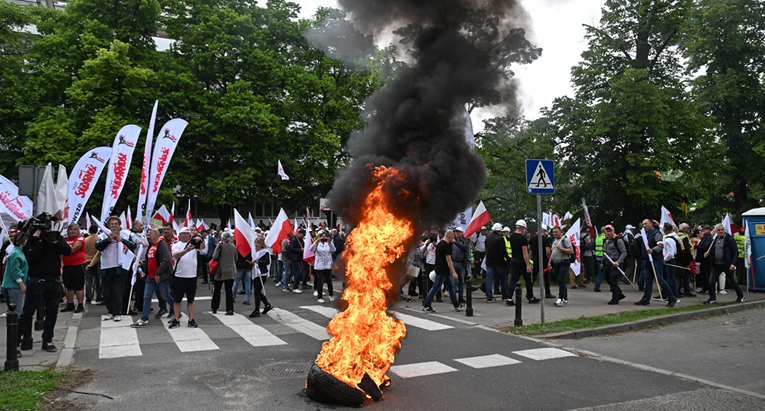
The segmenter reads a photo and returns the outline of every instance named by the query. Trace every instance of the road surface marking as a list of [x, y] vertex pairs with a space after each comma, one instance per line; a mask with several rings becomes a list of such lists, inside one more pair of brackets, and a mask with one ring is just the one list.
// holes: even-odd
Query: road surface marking
[[287, 343], [266, 330], [265, 328], [255, 324], [243, 315], [235, 313], [232, 317], [224, 314], [214, 314], [207, 312], [219, 320], [225, 325], [237, 333], [247, 342], [254, 347], [282, 345], [286, 345]]
[[190, 352], [216, 350], [219, 348], [202, 329], [198, 328], [187, 327], [185, 323], [188, 321], [181, 321], [181, 325], [179, 327], [172, 329], [169, 328], [169, 324], [164, 324], [164, 326], [171, 336], [182, 353], [183, 352]]
[[517, 360], [497, 354], [483, 356], [471, 357], [454, 360], [456, 361], [476, 369], [486, 368], [500, 366], [517, 364], [521, 362]]
[[302, 318], [297, 315], [285, 310], [277, 308], [275, 308], [267, 314], [267, 315], [276, 321], [318, 340], [322, 341], [331, 339], [325, 328]]
[[101, 323], [101, 331], [99, 349], [99, 359], [139, 356], [142, 355], [136, 330], [130, 327], [132, 320], [132, 316], [122, 316], [122, 321], [118, 322], [111, 320], [104, 320], [107, 316], [103, 315]]
[[458, 371], [458, 370], [436, 361], [427, 362], [394, 366], [390, 367], [389, 371], [397, 375], [402, 378], [410, 378]]
[[562, 350], [555, 348], [540, 348], [538, 349], [533, 349], [518, 351], [514, 351], [513, 354], [519, 355], [530, 359], [537, 360], [545, 360], [566, 357], [576, 357], [576, 355], [567, 351]]

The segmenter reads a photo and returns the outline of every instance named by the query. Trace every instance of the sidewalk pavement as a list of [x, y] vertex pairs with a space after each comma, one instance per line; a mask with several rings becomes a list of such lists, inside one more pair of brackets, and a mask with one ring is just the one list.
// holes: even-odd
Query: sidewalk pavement
[[[560, 308], [554, 305], [557, 298], [558, 286], [554, 284], [551, 288], [556, 298], [544, 298], [544, 312], [545, 322], [549, 322], [582, 317], [590, 317], [619, 312], [666, 308], [666, 302], [652, 300], [650, 306], [637, 306], [633, 303], [640, 300], [643, 294], [628, 284], [620, 284], [620, 288], [626, 296], [618, 305], [607, 305], [611, 298], [608, 284], [603, 284], [600, 292], [594, 292], [593, 284], [587, 284], [586, 288], [568, 289], [568, 304]], [[446, 297], [443, 303], [433, 302], [432, 306], [437, 313], [431, 315], [446, 317], [460, 322], [498, 329], [508, 327], [513, 327], [516, 307], [506, 305], [504, 301], [498, 300], [492, 303], [487, 303], [485, 294], [479, 290], [472, 293], [473, 316], [467, 317], [465, 311], [456, 313]], [[541, 319], [542, 303], [529, 304], [525, 297], [526, 290], [523, 288], [522, 320], [524, 325], [539, 324]], [[676, 308], [693, 305], [701, 305], [709, 296], [700, 294], [695, 297], [685, 297], [678, 300]], [[416, 300], [410, 303], [403, 301], [396, 304], [396, 309], [405, 309], [420, 312], [423, 302]], [[734, 302], [737, 297], [735, 291], [729, 290], [727, 294], [716, 294], [718, 303]], [[765, 301], [765, 293], [745, 292], [746, 301]], [[539, 287], [534, 288], [534, 296], [540, 298]], [[654, 282], [653, 297], [658, 297], [657, 287]]]
[[[80, 321], [83, 313], [64, 312], [58, 314], [52, 342], [58, 348], [57, 352], [52, 353], [42, 350], [42, 330], [32, 332], [33, 344], [31, 350], [22, 350], [22, 357], [18, 358], [20, 370], [30, 370], [41, 371], [55, 366], [58, 369], [66, 369], [71, 365]], [[2, 328], [0, 339], [0, 362], [5, 363], [7, 350], [7, 317], [2, 317], [0, 321]], [[64, 306], [60, 305], [59, 310]], [[86, 312], [89, 306], [86, 305]]]

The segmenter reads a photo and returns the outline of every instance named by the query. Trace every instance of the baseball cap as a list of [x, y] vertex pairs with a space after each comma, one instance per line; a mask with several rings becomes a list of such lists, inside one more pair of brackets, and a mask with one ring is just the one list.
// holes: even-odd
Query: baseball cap
[[505, 231], [509, 232], [511, 231], [509, 227], [504, 227], [502, 230], [502, 232], [506, 232]]
[[628, 224], [625, 229], [630, 230], [628, 229], [633, 229], [636, 227], [632, 226], [634, 225]]
[[502, 229], [502, 225], [499, 223], [495, 223], [492, 227], [492, 231], [501, 231]]
[[516, 227], [522, 227], [526, 228], [527, 226], [526, 222], [525, 221], [521, 219], [522, 220], [519, 220], [515, 223]]
[[613, 225], [609, 225], [611, 224], [607, 225], [603, 228], [607, 229], [614, 230], [614, 229]]
[[186, 233], [190, 233], [190, 229], [187, 227], [183, 227], [179, 232], [179, 234]]
[[458, 227], [455, 227], [453, 231], [455, 231], [464, 232], [464, 231], [460, 226], [456, 226]]

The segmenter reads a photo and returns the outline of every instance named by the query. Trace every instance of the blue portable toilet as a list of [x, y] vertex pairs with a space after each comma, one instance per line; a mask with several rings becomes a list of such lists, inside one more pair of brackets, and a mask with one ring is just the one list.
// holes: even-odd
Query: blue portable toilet
[[745, 225], [749, 231], [751, 240], [751, 266], [747, 273], [748, 278], [747, 283], [750, 291], [761, 291], [765, 292], [765, 207], [750, 210], [742, 214]]

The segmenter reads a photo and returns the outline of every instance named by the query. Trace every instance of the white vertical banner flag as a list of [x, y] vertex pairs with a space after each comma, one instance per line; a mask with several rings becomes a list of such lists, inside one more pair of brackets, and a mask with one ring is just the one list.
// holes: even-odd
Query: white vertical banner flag
[[[460, 126], [462, 127], [466, 142], [474, 151], [475, 147], [475, 138], [470, 113], [465, 109], [464, 115], [460, 122], [461, 122]], [[473, 214], [473, 208], [469, 207], [463, 212], [458, 213], [452, 224], [452, 226], [461, 228], [464, 233], [468, 225]]]
[[139, 190], [139, 196], [137, 208], [136, 220], [145, 220], [145, 225], [147, 228], [150, 217], [151, 210], [147, 211], [146, 208], [146, 201], [149, 188], [149, 181], [152, 156], [152, 149], [155, 123], [158, 104], [158, 100], [156, 100], [152, 111], [147, 134], [142, 166], [141, 180]]
[[[60, 164], [59, 167], [55, 189], [56, 211], [54, 214], [60, 221], [67, 222], [69, 221], [68, 193], [68, 180], [65, 167]], [[65, 230], [66, 224], [63, 224]]]
[[[745, 267], [748, 270], [751, 266], [751, 257], [752, 253], [751, 246], [751, 239], [749, 225], [747, 221], [745, 224], [745, 235], [744, 248], [743, 246], [744, 251]], [[747, 276], [748, 278], [748, 273]]]
[[149, 191], [147, 195], [146, 213], [153, 213], [159, 189], [163, 180], [172, 157], [183, 132], [188, 124], [188, 122], [182, 119], [171, 119], [161, 128], [154, 145], [151, 166], [151, 176], [149, 180]]
[[101, 213], [101, 221], [105, 221], [111, 214], [125, 184], [134, 151], [141, 129], [135, 125], [126, 125], [117, 134], [113, 142], [111, 156], [108, 168], [105, 192]]
[[289, 177], [287, 176], [281, 163], [279, 159], [278, 161], [278, 170], [277, 168], [278, 174], [282, 180], [289, 180]]
[[665, 223], [669, 223], [673, 225], [673, 226], [677, 226], [674, 221], [668, 209], [663, 206], [661, 208], [661, 212], [660, 229], [663, 229], [663, 227]]
[[730, 214], [726, 214], [722, 221], [722, 225], [724, 226], [726, 233], [732, 236], [733, 234], [732, 225], [733, 227], [733, 222], [731, 217]]
[[[72, 170], [69, 182], [68, 204], [70, 217], [69, 222], [77, 223], [82, 214], [91, 194], [96, 185], [103, 170], [111, 155], [112, 148], [108, 147], [97, 147], [89, 151], [81, 157]], [[86, 227], [88, 227], [93, 223], [86, 221]]]
[[14, 221], [20, 221], [33, 217], [33, 203], [27, 196], [18, 196], [18, 187], [6, 178], [0, 175], [0, 211], [10, 216]]
[[37, 208], [36, 213], [40, 213], [44, 212], [53, 215], [55, 212], [56, 197], [55, 192], [55, 185], [53, 179], [53, 171], [51, 163], [47, 163], [37, 195]]
[[577, 277], [581, 271], [581, 253], [580, 236], [581, 228], [580, 219], [577, 220], [566, 233], [566, 237], [570, 240], [575, 252], [576, 260], [571, 263], [570, 267]]
[[544, 213], [543, 211], [542, 218], [542, 224], [543, 224], [548, 227], [552, 227], [552, 222], [551, 213]]
[[130, 230], [134, 221], [132, 217], [132, 215], [130, 205], [127, 206], [126, 219], [126, 229]]

